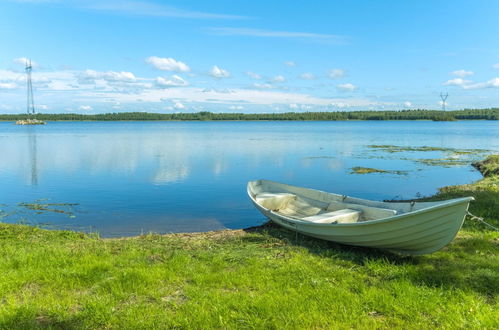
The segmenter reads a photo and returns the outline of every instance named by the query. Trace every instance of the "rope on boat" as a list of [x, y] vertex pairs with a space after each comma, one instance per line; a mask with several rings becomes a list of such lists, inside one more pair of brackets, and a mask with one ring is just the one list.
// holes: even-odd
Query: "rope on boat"
[[471, 213], [472, 212], [467, 211], [467, 216], [468, 216], [472, 217], [469, 219], [474, 220], [476, 220], [483, 223], [484, 224], [489, 227], [496, 231], [499, 231], [499, 228], [496, 227], [484, 221], [485, 220], [481, 217], [476, 216]]

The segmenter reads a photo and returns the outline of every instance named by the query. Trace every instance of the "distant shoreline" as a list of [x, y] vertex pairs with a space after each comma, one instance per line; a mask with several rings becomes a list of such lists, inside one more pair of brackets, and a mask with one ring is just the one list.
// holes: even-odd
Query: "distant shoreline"
[[0, 114], [0, 121], [14, 121], [34, 118], [45, 121], [401, 121], [405, 120], [416, 121], [446, 121], [469, 120], [499, 120], [499, 108], [491, 108], [489, 109], [470, 109], [449, 111], [427, 110], [376, 111], [354, 111], [348, 112], [344, 111], [330, 112], [306, 112], [300, 113], [296, 112], [278, 113], [216, 113], [208, 112], [186, 113], [163, 113], [129, 112], [97, 114], [79, 114], [75, 113], [53, 114], [38, 114], [34, 115], [20, 114]]

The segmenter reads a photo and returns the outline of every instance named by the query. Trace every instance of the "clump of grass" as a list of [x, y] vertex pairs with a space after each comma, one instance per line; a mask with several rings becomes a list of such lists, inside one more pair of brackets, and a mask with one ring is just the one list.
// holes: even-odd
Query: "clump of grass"
[[492, 155], [485, 159], [485, 160], [473, 163], [472, 165], [482, 173], [485, 177], [489, 177], [499, 175], [499, 155]]
[[[470, 203], [470, 212], [484, 218], [495, 227], [499, 227], [499, 175], [498, 171], [499, 165], [499, 155], [490, 155], [483, 161], [473, 164], [484, 176], [484, 178], [476, 182], [469, 184], [451, 186], [440, 188], [439, 193], [435, 195], [424, 199], [429, 201], [471, 196], [475, 197], [475, 201]], [[480, 223], [465, 221], [464, 228], [473, 229], [477, 230], [483, 228]]]
[[355, 167], [351, 168], [351, 174], [361, 174], [380, 173], [386, 173], [400, 175], [407, 175], [408, 171], [388, 170], [379, 169], [364, 167]]

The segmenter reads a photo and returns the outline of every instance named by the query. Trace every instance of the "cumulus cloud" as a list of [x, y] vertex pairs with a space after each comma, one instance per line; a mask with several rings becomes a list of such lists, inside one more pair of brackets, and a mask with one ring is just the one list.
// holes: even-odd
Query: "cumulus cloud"
[[14, 63], [25, 66], [27, 62], [31, 61], [32, 68], [33, 67], [37, 67], [39, 66], [38, 63], [25, 57], [18, 57], [20, 58], [15, 58], [13, 61]]
[[158, 77], [156, 79], [156, 85], [160, 87], [166, 88], [167, 87], [175, 87], [186, 86], [189, 84], [183, 78], [177, 75], [173, 75], [171, 78], [167, 79], [168, 78]]
[[495, 88], [499, 88], [499, 78], [494, 78], [485, 82], [477, 83], [462, 85], [462, 88], [467, 89], [478, 89]]
[[78, 74], [78, 81], [83, 84], [88, 83], [95, 83], [96, 80], [104, 80], [110, 82], [134, 82], [137, 80], [134, 74], [130, 72], [123, 71], [119, 72], [112, 71], [102, 72], [87, 69], [82, 73]]
[[278, 75], [272, 78], [274, 79], [271, 79], [275, 82], [276, 82], [280, 83], [285, 81], [286, 80], [284, 76], [280, 75]]
[[155, 56], [151, 56], [146, 59], [146, 63], [150, 64], [151, 65], [155, 68], [159, 70], [167, 71], [182, 72], [188, 72], [190, 71], [190, 67], [186, 64], [184, 62], [178, 61], [172, 58], [162, 58]]
[[286, 61], [285, 60], [284, 65], [290, 67], [295, 67], [297, 64], [293, 61]]
[[247, 73], [246, 71], [246, 75], [253, 79], [258, 79], [256, 80], [262, 79], [262, 76], [256, 73], [248, 71]]
[[455, 79], [451, 79], [443, 83], [443, 85], [448, 86], [463, 86], [466, 84], [470, 83], [470, 81], [469, 80], [465, 80], [461, 78], [453, 78]]
[[16, 89], [18, 86], [17, 84], [12, 82], [8, 82], [4, 83], [0, 82], [0, 90], [3, 89], [8, 90], [12, 89]]
[[405, 108], [409, 108], [412, 107], [412, 103], [409, 101], [407, 101], [403, 103], [403, 105]]
[[299, 76], [301, 79], [308, 80], [312, 80], [316, 79], [315, 75], [311, 73], [305, 72], [307, 73], [304, 73]]
[[253, 86], [254, 88], [261, 89], [271, 89], [275, 87], [270, 84], [266, 83], [262, 84], [258, 83], [254, 83]]
[[215, 65], [215, 66], [212, 67], [209, 73], [212, 77], [219, 78], [226, 78], [230, 76], [230, 74], [228, 71], [221, 68]]
[[94, 109], [91, 106], [87, 105], [82, 105], [77, 109], [84, 111], [88, 111]]
[[461, 70], [457, 70], [452, 72], [451, 71], [451, 75], [463, 78], [469, 76], [473, 75], [475, 73], [472, 71]]
[[336, 86], [338, 90], [343, 91], [353, 91], [357, 89], [357, 86], [354, 85], [350, 83], [343, 83], [345, 84], [340, 84]]
[[182, 110], [186, 108], [186, 106], [180, 102], [175, 102], [174, 106], [173, 107], [178, 110]]
[[345, 71], [341, 69], [332, 69], [328, 71], [328, 76], [333, 79], [337, 79], [345, 76]]
[[292, 109], [297, 109], [300, 107], [295, 103], [291, 103], [293, 104], [289, 104], [289, 108]]
[[474, 83], [468, 80], [465, 80], [461, 78], [456, 78], [447, 81], [443, 83], [443, 85], [452, 86], [456, 86], [460, 87], [464, 89], [478, 89], [495, 88], [499, 88], [499, 78], [494, 78], [489, 80], [485, 82], [482, 82]]
[[230, 108], [228, 109], [233, 110], [243, 110], [244, 108], [243, 106], [239, 105], [233, 105], [228, 107]]
[[492, 66], [494, 69], [499, 69], [499, 63], [497, 63]]

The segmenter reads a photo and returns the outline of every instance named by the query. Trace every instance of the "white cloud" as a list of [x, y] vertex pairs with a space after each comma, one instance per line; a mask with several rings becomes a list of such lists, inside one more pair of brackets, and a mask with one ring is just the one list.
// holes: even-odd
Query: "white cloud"
[[443, 85], [452, 86], [458, 86], [464, 89], [478, 89], [495, 88], [499, 88], [499, 78], [494, 78], [489, 80], [485, 82], [474, 83], [468, 80], [465, 80], [461, 78], [456, 78], [447, 81], [443, 83]]
[[341, 91], [353, 91], [357, 89], [357, 86], [354, 85], [350, 83], [343, 83], [345, 84], [340, 84], [335, 87]]
[[293, 104], [289, 104], [289, 108], [292, 109], [297, 109], [300, 107], [295, 103], [291, 103]]
[[40, 105], [36, 105], [36, 108], [42, 110], [47, 110], [51, 108], [47, 105], [41, 104]]
[[360, 107], [390, 105], [395, 103], [374, 101], [364, 98], [323, 98], [305, 94], [292, 93], [273, 90], [239, 89], [221, 90], [190, 87], [185, 88], [155, 89], [145, 89], [136, 94], [116, 92], [105, 92], [97, 90], [91, 90], [83, 92], [80, 96], [97, 101], [101, 99], [107, 100], [112, 99], [116, 100], [124, 104], [137, 102], [138, 97], [144, 102], [161, 102], [164, 100], [187, 100], [193, 103], [220, 104], [227, 104], [231, 105], [235, 103], [243, 102], [254, 105], [264, 105], [281, 104], [287, 106], [292, 103], [301, 104], [307, 104], [317, 106], [327, 106], [333, 104], [342, 103], [351, 107]]
[[21, 58], [16, 58], [12, 61], [15, 63], [20, 65], [25, 66], [27, 62], [31, 61], [31, 66], [35, 68], [39, 66], [38, 63], [25, 57], [19, 57]]
[[457, 70], [452, 72], [451, 71], [451, 75], [463, 78], [469, 76], [473, 75], [475, 73], [472, 71], [461, 70]]
[[215, 65], [216, 66], [213, 66], [209, 73], [212, 76], [216, 78], [226, 78], [230, 76], [230, 73], [226, 70], [222, 69]]
[[94, 109], [91, 106], [87, 105], [82, 105], [77, 109], [84, 111], [88, 111]]
[[346, 102], [335, 102], [331, 103], [331, 106], [341, 108], [345, 108], [349, 106], [350, 105]]
[[246, 19], [247, 17], [242, 16], [185, 10], [171, 6], [144, 0], [128, 0], [124, 1], [106, 0], [65, 1], [59, 0], [10, 0], [12, 1], [36, 4], [52, 3], [56, 2], [62, 5], [71, 6], [80, 9], [87, 10], [104, 11], [113, 13], [144, 16], [167, 17], [171, 17], [189, 19]]
[[186, 107], [185, 105], [180, 102], [176, 102], [174, 105], [174, 108], [180, 110], [185, 109]]
[[463, 78], [453, 78], [455, 79], [451, 79], [443, 83], [443, 85], [448, 86], [463, 86], [466, 84], [470, 83], [472, 81], [461, 79]]
[[1, 83], [0, 81], [0, 90], [3, 89], [8, 90], [13, 89], [15, 89], [19, 86], [15, 83], [9, 82], [5, 83]]
[[150, 64], [154, 67], [159, 70], [167, 71], [184, 72], [188, 72], [190, 71], [190, 67], [186, 64], [180, 61], [178, 61], [172, 58], [162, 58], [155, 56], [151, 56], [146, 59], [146, 63]]
[[157, 77], [156, 80], [156, 84], [160, 87], [173, 87], [186, 86], [189, 84], [183, 78], [177, 75], [173, 75], [170, 79], [168, 79], [161, 77]]
[[239, 105], [233, 105], [228, 108], [231, 110], [243, 110], [244, 108], [243, 106]]
[[298, 77], [305, 80], [312, 80], [316, 79], [315, 75], [311, 73], [310, 73], [307, 72], [302, 74]]
[[260, 79], [262, 79], [262, 76], [256, 73], [248, 71], [247, 73], [246, 71], [246, 75], [247, 75], [251, 78], [259, 80]]
[[497, 63], [492, 66], [494, 69], [499, 69], [499, 63]]
[[494, 78], [485, 82], [463, 85], [462, 84], [462, 88], [467, 89], [478, 89], [495, 88], [499, 88], [499, 78]]
[[412, 103], [409, 101], [407, 101], [403, 103], [403, 105], [405, 108], [409, 108], [412, 107]]
[[206, 29], [209, 33], [217, 35], [226, 36], [246, 36], [259, 37], [282, 38], [291, 38], [312, 39], [326, 41], [336, 44], [344, 44], [347, 38], [341, 35], [327, 34], [313, 33], [305, 32], [283, 31], [269, 30], [249, 28], [218, 27]]
[[279, 82], [277, 83], [284, 82], [286, 80], [284, 76], [280, 75], [278, 75], [272, 78], [274, 79], [271, 79], [275, 82]]
[[272, 89], [275, 87], [270, 84], [266, 83], [262, 84], [258, 83], [254, 83], [253, 86], [254, 88], [261, 89]]
[[341, 69], [332, 69], [328, 71], [328, 75], [330, 78], [337, 79], [345, 76], [345, 71]]
[[289, 67], [295, 67], [297, 64], [293, 61], [285, 61], [284, 64], [285, 65]]
[[95, 83], [95, 80], [104, 80], [110, 82], [135, 82], [137, 79], [133, 73], [124, 71], [118, 72], [113, 71], [101, 72], [93, 70], [87, 69], [82, 73], [78, 75], [78, 79], [80, 83]]

